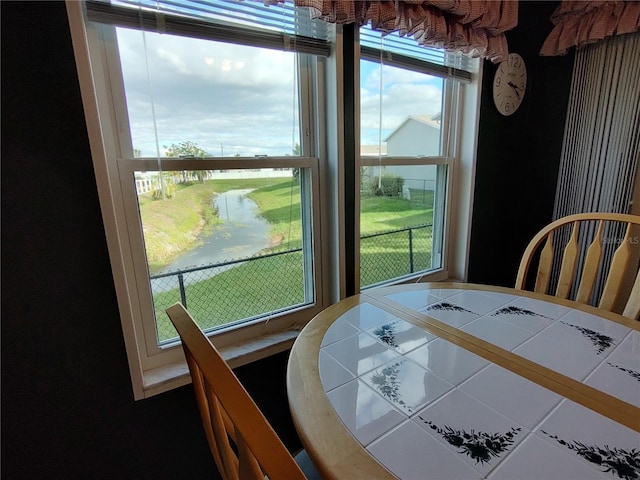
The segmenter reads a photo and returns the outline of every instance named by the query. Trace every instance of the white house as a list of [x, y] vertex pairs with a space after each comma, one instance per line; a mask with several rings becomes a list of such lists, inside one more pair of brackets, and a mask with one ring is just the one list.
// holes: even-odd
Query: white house
[[406, 118], [385, 140], [387, 144], [387, 154], [390, 156], [437, 156], [440, 152], [440, 122], [433, 120], [431, 116], [413, 115]]
[[[440, 155], [440, 113], [433, 116], [417, 115], [409, 116], [392, 132], [385, 139], [386, 145], [382, 145], [382, 154], [391, 157], [397, 157], [436, 156]], [[405, 179], [405, 185], [410, 188], [429, 190], [434, 189], [437, 171], [436, 166], [385, 166], [384, 172], [398, 175]], [[377, 155], [377, 146], [372, 150], [374, 146], [365, 145], [361, 146], [361, 156]], [[366, 167], [363, 173], [364, 178], [378, 176], [378, 167]]]

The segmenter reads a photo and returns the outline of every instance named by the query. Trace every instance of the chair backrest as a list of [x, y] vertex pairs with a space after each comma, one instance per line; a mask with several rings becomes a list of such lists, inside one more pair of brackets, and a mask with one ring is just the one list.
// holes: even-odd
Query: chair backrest
[[165, 310], [180, 336], [192, 380], [206, 436], [217, 467], [224, 479], [243, 480], [264, 480], [267, 475], [271, 480], [286, 479], [305, 479], [304, 475], [289, 452], [223, 358], [195, 322], [183, 305], [178, 303]]
[[[531, 241], [524, 252], [518, 271], [515, 287], [519, 289], [525, 289], [530, 266], [538, 251], [539, 259], [534, 291], [542, 293], [548, 293], [554, 263], [561, 265], [554, 295], [563, 298], [569, 298], [570, 292], [577, 289], [574, 300], [581, 303], [590, 304], [609, 311], [615, 311], [633, 319], [638, 319], [640, 312], [640, 272], [638, 272], [638, 225], [640, 225], [640, 216], [622, 214], [593, 212], [572, 215], [561, 218], [544, 227]], [[562, 254], [561, 262], [554, 262], [554, 234], [558, 235], [559, 230], [570, 223], [570, 235]], [[603, 245], [620, 243], [613, 254], [608, 272], [604, 272], [603, 259]], [[606, 238], [603, 233], [607, 227], [611, 231], [611, 227], [604, 224], [617, 224], [622, 226], [624, 237]], [[581, 228], [588, 231], [587, 225], [595, 232], [588, 248], [579, 246]], [[599, 299], [591, 299], [597, 281], [600, 275], [604, 278], [604, 286]], [[574, 289], [580, 256], [582, 273]], [[636, 279], [629, 290], [629, 279]]]

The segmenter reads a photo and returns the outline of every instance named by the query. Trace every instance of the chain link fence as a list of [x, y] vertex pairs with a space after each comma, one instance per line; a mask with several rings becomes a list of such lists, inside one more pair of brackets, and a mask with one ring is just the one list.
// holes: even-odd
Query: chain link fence
[[360, 244], [361, 255], [360, 262], [361, 287], [365, 288], [416, 272], [432, 269], [432, 243], [433, 231], [432, 224], [423, 224], [401, 229], [362, 236]]
[[[204, 331], [236, 323], [249, 321], [309, 303], [314, 297], [313, 292], [304, 292], [304, 263], [302, 247], [268, 254], [152, 276], [151, 283], [156, 319], [158, 343], [163, 344], [177, 338], [177, 334], [164, 310], [178, 301], [184, 304]], [[369, 235], [361, 237], [361, 277], [361, 284], [363, 288], [416, 272], [432, 269], [432, 224], [424, 224], [412, 227]]]
[[298, 248], [274, 253], [153, 276], [151, 280], [159, 345], [177, 337], [177, 333], [165, 312], [166, 308], [177, 302], [181, 302], [185, 305], [201, 327], [206, 330], [239, 322], [244, 322], [305, 304], [305, 298], [313, 299], [313, 292], [304, 292], [304, 266], [302, 248]]

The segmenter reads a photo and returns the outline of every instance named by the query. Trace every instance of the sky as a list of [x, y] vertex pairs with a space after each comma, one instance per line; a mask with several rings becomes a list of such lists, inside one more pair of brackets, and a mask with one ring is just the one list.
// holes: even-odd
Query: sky
[[[296, 98], [295, 53], [253, 48], [236, 45], [118, 28], [118, 39], [133, 146], [144, 157], [164, 156], [167, 146], [191, 140], [212, 156], [291, 155], [296, 142], [300, 144]], [[380, 78], [382, 74], [382, 140], [409, 115], [434, 115], [441, 110], [442, 80], [425, 75], [385, 66], [382, 72], [378, 63], [363, 61], [361, 65], [361, 112], [362, 144], [378, 145], [379, 137], [381, 95]]]

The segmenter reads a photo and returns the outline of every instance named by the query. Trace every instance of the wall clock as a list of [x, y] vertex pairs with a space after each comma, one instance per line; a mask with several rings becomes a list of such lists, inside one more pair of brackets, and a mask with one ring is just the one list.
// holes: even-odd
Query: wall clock
[[519, 107], [524, 97], [526, 88], [527, 78], [527, 73], [525, 63], [521, 56], [515, 53], [510, 53], [505, 61], [499, 64], [494, 77], [493, 88], [493, 97], [496, 108], [503, 115], [508, 116], [514, 113]]

